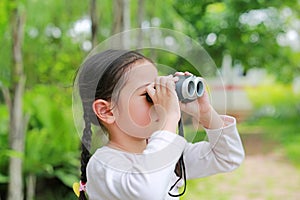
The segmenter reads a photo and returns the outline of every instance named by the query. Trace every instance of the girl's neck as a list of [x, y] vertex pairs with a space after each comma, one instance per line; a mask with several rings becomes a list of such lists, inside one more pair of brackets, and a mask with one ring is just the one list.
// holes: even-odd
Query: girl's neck
[[107, 145], [108, 146], [112, 148], [127, 152], [132, 153], [142, 153], [145, 149], [147, 145], [147, 141], [146, 139], [134, 138], [128, 135], [124, 137], [110, 137], [110, 139]]
[[116, 124], [117, 123], [115, 123], [108, 126], [107, 127], [109, 135], [109, 141], [107, 145], [109, 147], [126, 152], [131, 153], [144, 153], [142, 152], [146, 149], [147, 143], [147, 139], [145, 138], [138, 138], [130, 135], [121, 130]]

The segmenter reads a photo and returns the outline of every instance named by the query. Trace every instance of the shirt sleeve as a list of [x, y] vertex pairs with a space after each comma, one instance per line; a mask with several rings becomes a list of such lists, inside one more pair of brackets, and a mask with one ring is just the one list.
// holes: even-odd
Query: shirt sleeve
[[208, 137], [208, 141], [202, 141], [194, 144], [188, 143], [184, 151], [184, 159], [186, 167], [187, 179], [199, 178], [222, 172], [228, 172], [233, 170], [237, 168], [242, 162], [244, 158], [244, 151], [242, 143], [236, 127], [236, 122], [235, 118], [228, 116], [221, 116], [224, 122], [224, 127], [219, 129], [210, 130], [206, 128], [206, 132]]
[[142, 154], [135, 154], [123, 152], [106, 147], [100, 150], [93, 155], [88, 164], [87, 171], [87, 193], [90, 200], [96, 200], [106, 199], [115, 200], [119, 199], [126, 200], [139, 199], [144, 200], [161, 199], [165, 198], [169, 190], [171, 178], [174, 174], [174, 168], [177, 161], [183, 152], [186, 145], [186, 140], [183, 138], [173, 133], [166, 131], [157, 131], [149, 139], [147, 147]]

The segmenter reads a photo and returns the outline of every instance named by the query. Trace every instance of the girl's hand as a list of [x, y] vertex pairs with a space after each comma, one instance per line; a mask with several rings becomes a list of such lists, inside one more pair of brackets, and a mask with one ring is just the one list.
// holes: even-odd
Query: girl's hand
[[[194, 117], [198, 120], [201, 115], [205, 114], [210, 111], [211, 107], [209, 100], [209, 97], [206, 88], [205, 80], [202, 78], [201, 77], [203, 84], [204, 82], [204, 91], [203, 95], [196, 100], [188, 103], [180, 103], [181, 110]], [[184, 72], [176, 72], [175, 75], [179, 76], [180, 75], [191, 76], [194, 75], [188, 72], [182, 73]]]
[[[204, 91], [203, 95], [196, 100], [188, 103], [180, 103], [181, 110], [192, 116], [198, 121], [206, 128], [219, 128], [223, 126], [223, 122], [222, 120], [211, 105], [209, 100], [209, 96], [206, 88], [206, 84], [204, 79], [201, 80], [204, 84]], [[182, 73], [184, 72], [176, 72], [175, 75], [182, 75], [191, 76], [194, 75], [188, 72]]]
[[156, 78], [154, 83], [153, 83], [148, 86], [147, 86], [146, 90], [153, 102], [155, 110], [157, 113], [160, 122], [163, 122], [163, 128], [164, 130], [168, 130], [172, 132], [176, 132], [176, 127], [181, 115], [180, 112], [180, 108], [178, 98], [175, 89], [175, 83], [178, 79], [178, 77], [174, 77], [172, 75], [168, 76], [161, 76]]

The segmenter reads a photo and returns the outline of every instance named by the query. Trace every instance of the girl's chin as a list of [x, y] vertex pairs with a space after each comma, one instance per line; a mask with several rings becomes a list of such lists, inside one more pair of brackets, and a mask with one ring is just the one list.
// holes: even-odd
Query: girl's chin
[[154, 132], [158, 131], [163, 129], [164, 125], [159, 119], [154, 120], [156, 121], [153, 120], [149, 123], [145, 125], [141, 125], [135, 124], [135, 126], [130, 125], [129, 127], [128, 124], [118, 124], [119, 129], [121, 129], [123, 133], [136, 138], [145, 139], [149, 138]]

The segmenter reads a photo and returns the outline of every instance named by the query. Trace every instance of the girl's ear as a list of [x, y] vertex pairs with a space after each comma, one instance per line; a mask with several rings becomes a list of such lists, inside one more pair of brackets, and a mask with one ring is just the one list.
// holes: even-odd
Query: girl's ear
[[115, 119], [115, 118], [112, 111], [111, 110], [110, 105], [111, 103], [105, 100], [101, 99], [98, 99], [93, 102], [93, 110], [94, 112], [100, 120], [107, 124], [111, 124], [114, 123]]

